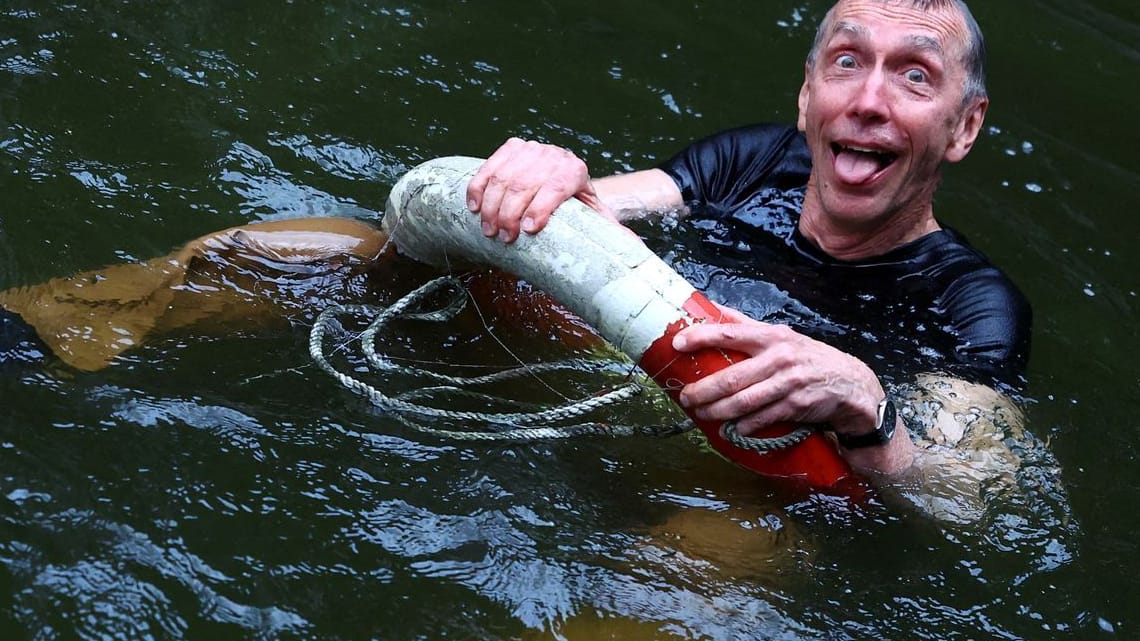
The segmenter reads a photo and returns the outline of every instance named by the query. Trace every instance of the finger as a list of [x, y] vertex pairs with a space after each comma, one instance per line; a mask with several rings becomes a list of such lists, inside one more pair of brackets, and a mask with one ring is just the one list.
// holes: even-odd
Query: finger
[[756, 407], [743, 408], [736, 405], [747, 403], [767, 404], [770, 400], [763, 399], [760, 395], [764, 390], [755, 387], [770, 377], [771, 373], [761, 359], [752, 358], [733, 364], [685, 386], [678, 397], [684, 408], [707, 408], [748, 390], [750, 391], [736, 400], [732, 408], [738, 412], [729, 416], [739, 416], [744, 410], [753, 411]]
[[536, 233], [545, 227], [554, 211], [574, 195], [558, 184], [544, 183], [534, 196], [522, 216], [521, 227], [523, 231], [532, 234]]
[[526, 213], [532, 206], [536, 194], [542, 191], [541, 182], [524, 182], [518, 181], [507, 184], [503, 190], [503, 197], [498, 208], [497, 221], [498, 233], [500, 240], [510, 243], [517, 239], [520, 228], [520, 224]]
[[518, 138], [510, 138], [497, 148], [482, 164], [470, 180], [466, 189], [467, 206], [473, 212], [480, 212], [484, 206], [484, 195], [492, 176], [495, 176], [500, 169], [513, 158], [518, 149], [524, 142]]
[[723, 314], [721, 322], [740, 323], [759, 322], [742, 312], [734, 308], [713, 301], [714, 306]]
[[481, 220], [481, 230], [484, 235], [490, 237], [496, 236], [500, 230], [501, 213], [501, 204], [506, 195], [506, 184], [502, 176], [496, 174], [489, 179], [487, 186], [483, 193], [482, 203], [479, 212]]
[[801, 420], [811, 410], [799, 404], [803, 399], [786, 387], [783, 381], [767, 379], [705, 405], [695, 407], [690, 410], [696, 418], [703, 420], [725, 421], [732, 420], [741, 422], [742, 427], [765, 425], [780, 421]]
[[774, 326], [758, 322], [749, 322], [745, 323], [696, 323], [680, 331], [674, 336], [672, 344], [677, 351], [689, 352], [705, 349], [725, 349], [754, 354], [765, 348], [772, 340]]
[[739, 433], [744, 436], [752, 436], [764, 428], [777, 423], [798, 422], [798, 420], [787, 418], [786, 412], [782, 411], [778, 404], [772, 404], [758, 411], [733, 419]]
[[[562, 149], [531, 142], [526, 142], [520, 145], [511, 165], [500, 170], [502, 182], [502, 199], [498, 206], [495, 222], [500, 240], [510, 243], [517, 239], [523, 219], [531, 209], [531, 219], [539, 217], [547, 220], [554, 209], [572, 195], [563, 186], [565, 181], [557, 177], [561, 172], [551, 159], [562, 160], [564, 156], [574, 157]], [[536, 206], [535, 199], [541, 192], [542, 197]], [[534, 228], [534, 220], [528, 224]]]

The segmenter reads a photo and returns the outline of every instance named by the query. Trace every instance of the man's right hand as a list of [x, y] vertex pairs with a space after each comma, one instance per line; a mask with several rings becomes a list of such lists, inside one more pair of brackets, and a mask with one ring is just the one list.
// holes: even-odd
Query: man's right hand
[[601, 201], [591, 182], [586, 164], [571, 152], [557, 146], [511, 138], [496, 150], [484, 163], [469, 182], [466, 195], [469, 210], [480, 215], [482, 232], [488, 237], [497, 236], [508, 244], [517, 239], [520, 230], [534, 235], [545, 227], [553, 211], [569, 198], [575, 197], [588, 206], [616, 222], [616, 217]]

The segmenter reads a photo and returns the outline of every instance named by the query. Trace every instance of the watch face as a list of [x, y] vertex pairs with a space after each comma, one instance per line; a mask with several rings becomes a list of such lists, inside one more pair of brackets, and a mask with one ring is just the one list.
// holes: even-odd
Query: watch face
[[876, 429], [882, 436], [882, 443], [884, 444], [890, 441], [895, 431], [897, 423], [897, 415], [895, 406], [889, 397], [880, 403], [879, 414], [879, 421]]
[[896, 428], [897, 420], [897, 414], [893, 402], [888, 398], [879, 404], [877, 415], [878, 419], [875, 429], [865, 434], [853, 435], [837, 434], [837, 438], [841, 446], [846, 449], [856, 449], [864, 447], [884, 445], [892, 439]]

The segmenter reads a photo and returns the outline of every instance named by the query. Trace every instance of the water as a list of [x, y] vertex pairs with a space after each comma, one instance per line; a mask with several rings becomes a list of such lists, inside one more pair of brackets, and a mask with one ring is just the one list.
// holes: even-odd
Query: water
[[[1135, 158], [1140, 15], [1132, 2], [1028, 0], [974, 7], [990, 39], [992, 106], [985, 135], [967, 161], [949, 171], [936, 211], [1009, 271], [1034, 303], [1036, 316], [1027, 423], [1061, 465], [1063, 491], [993, 504], [979, 522], [955, 526], [900, 509], [851, 514], [819, 498], [803, 501], [728, 466], [684, 439], [478, 447], [424, 437], [378, 415], [307, 365], [304, 326], [173, 336], [138, 349], [112, 368], [88, 375], [57, 368], [0, 379], [0, 638], [544, 639], [553, 625], [572, 638], [1017, 639], [1127, 639], [1136, 635], [1137, 422], [1137, 222], [1132, 215], [1140, 174]], [[0, 12], [0, 289], [165, 253], [191, 238], [230, 225], [300, 216], [369, 216], [401, 173], [423, 159], [450, 154], [486, 155], [509, 134], [564, 144], [584, 157], [596, 175], [649, 166], [697, 136], [749, 121], [792, 119], [804, 54], [825, 2], [589, 5], [550, 0], [532, 3], [4, 2]], [[510, 358], [472, 327], [409, 328], [402, 342], [420, 358], [501, 364]], [[559, 346], [515, 336], [524, 358], [558, 354]], [[392, 290], [411, 289], [425, 274], [410, 267]], [[637, 407], [619, 418], [651, 421], [653, 412]]]

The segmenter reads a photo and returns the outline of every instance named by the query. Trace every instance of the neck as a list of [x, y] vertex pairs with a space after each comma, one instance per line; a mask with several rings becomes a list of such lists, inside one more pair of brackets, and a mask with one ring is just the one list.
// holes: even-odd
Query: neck
[[799, 222], [799, 231], [831, 257], [841, 260], [857, 260], [880, 255], [941, 229], [934, 216], [932, 204], [927, 202], [925, 206], [908, 211], [898, 211], [884, 216], [879, 220], [851, 222], [827, 214], [808, 190]]

